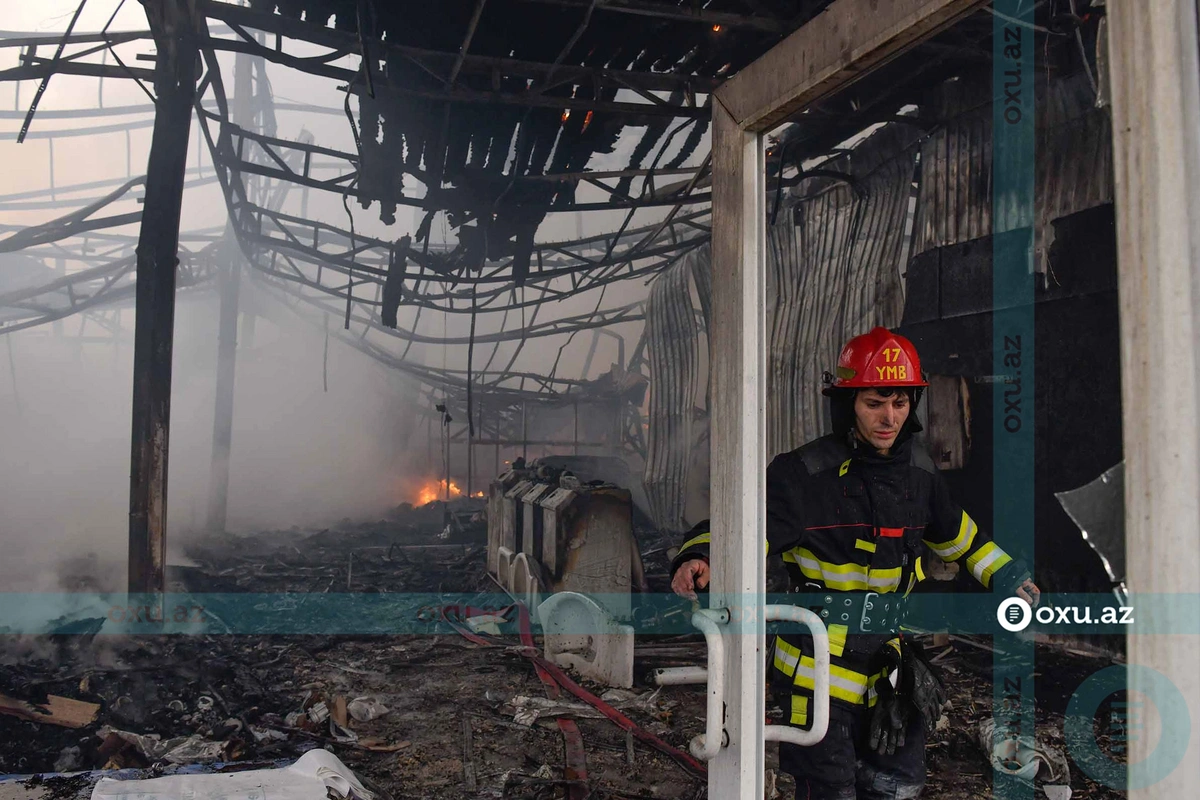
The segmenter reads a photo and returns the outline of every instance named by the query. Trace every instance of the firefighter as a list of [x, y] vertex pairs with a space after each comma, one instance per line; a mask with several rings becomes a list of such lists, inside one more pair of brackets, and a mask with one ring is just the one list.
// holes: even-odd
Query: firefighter
[[[899, 634], [905, 597], [924, 576], [920, 556], [924, 547], [945, 562], [960, 563], [984, 588], [1018, 596], [1036, 607], [1040, 593], [1024, 565], [1002, 550], [952, 498], [930, 459], [911, 439], [921, 429], [914, 412], [926, 386], [916, 349], [908, 339], [880, 327], [845, 344], [833, 377], [827, 373], [824, 394], [830, 398], [833, 432], [774, 459], [767, 470], [766, 495], [768, 555], [781, 555], [793, 590], [819, 599], [815, 610], [828, 628], [831, 655], [829, 728], [824, 740], [811, 748], [780, 743], [780, 768], [796, 777], [797, 797], [806, 800], [897, 800], [919, 797], [925, 783], [925, 739], [940, 717], [945, 696], [940, 677], [917, 644]], [[791, 725], [808, 728], [814, 681], [811, 636], [784, 634], [775, 637], [771, 684], [786, 700], [785, 715]], [[708, 555], [710, 536], [706, 521], [693, 529], [672, 565], [672, 590], [692, 600], [709, 582]]]

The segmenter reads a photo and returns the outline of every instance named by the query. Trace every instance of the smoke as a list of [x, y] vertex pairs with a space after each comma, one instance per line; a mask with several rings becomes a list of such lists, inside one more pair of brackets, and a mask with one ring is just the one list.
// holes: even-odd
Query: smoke
[[[107, 316], [109, 324], [119, 319], [122, 333], [115, 336], [92, 319], [71, 318], [59, 329], [43, 326], [0, 341], [0, 452], [0, 584], [8, 591], [110, 591], [123, 589], [126, 578], [132, 382], [132, 308]], [[411, 390], [395, 373], [330, 337], [327, 357], [322, 329], [253, 301], [252, 285], [243, 280], [244, 307], [272, 317], [242, 318], [236, 376], [227, 529], [238, 532], [328, 525], [344, 517], [373, 518], [404, 500], [397, 487], [406, 468], [406, 439], [414, 416]], [[177, 548], [206, 524], [216, 376], [217, 300], [214, 292], [180, 294], [176, 312], [168, 486], [168, 541], [171, 563], [177, 563]]]

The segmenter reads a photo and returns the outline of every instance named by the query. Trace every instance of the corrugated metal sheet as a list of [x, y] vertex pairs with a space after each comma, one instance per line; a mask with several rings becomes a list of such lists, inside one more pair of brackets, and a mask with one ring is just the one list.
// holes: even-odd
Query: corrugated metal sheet
[[[955, 80], [944, 85], [936, 113], [939, 119], [950, 120], [927, 139], [921, 148], [922, 171], [913, 255], [935, 248], [989, 236], [992, 230], [992, 91], [989, 84]], [[1039, 271], [1045, 271], [1045, 258], [1053, 237], [1052, 221], [1076, 212], [1113, 201], [1111, 122], [1108, 110], [1095, 108], [1095, 96], [1083, 74], [1065, 79], [1036, 83], [1036, 199], [1037, 225], [1035, 246]]]
[[771, 453], [786, 452], [824, 433], [827, 421], [822, 390], [822, 373], [833, 368], [844, 341], [877, 325], [898, 325], [904, 308], [899, 266], [915, 160], [917, 131], [909, 126], [889, 125], [856, 147], [854, 154], [822, 166], [853, 175], [854, 183], [815, 178], [800, 185], [805, 194], [767, 231], [770, 352], [768, 356], [768, 443]]
[[[851, 175], [854, 183], [813, 177], [801, 184], [802, 195], [791, 198], [767, 233], [768, 353], [768, 441], [773, 453], [788, 451], [825, 432], [822, 373], [833, 368], [842, 342], [877, 325], [896, 326], [902, 316], [903, 298], [899, 266], [919, 132], [908, 126], [887, 126], [857, 147], [853, 154], [823, 167]], [[698, 305], [706, 326], [711, 314], [711, 258], [709, 247], [699, 248], [655, 280], [647, 307], [647, 348], [650, 359], [651, 393], [648, 452], [644, 483], [657, 526], [670, 529], [682, 529], [690, 469], [706, 460], [694, 454], [696, 426], [693, 418], [698, 392], [699, 333], [688, 275], [694, 275]]]
[[664, 272], [654, 282], [646, 308], [647, 353], [649, 357], [650, 387], [649, 424], [646, 467], [643, 481], [654, 521], [659, 528], [678, 531], [685, 529], [684, 514], [693, 440], [693, 422], [697, 396], [697, 365], [699, 354], [699, 331], [693, 307], [690, 280], [693, 270], [690, 256]]
[[[823, 371], [831, 370], [844, 341], [877, 325], [897, 327], [903, 313], [903, 289], [899, 268], [917, 148], [922, 164], [913, 253], [991, 235], [991, 86], [960, 81], [945, 84], [939, 118], [952, 120], [918, 144], [916, 128], [890, 124], [857, 146], [853, 153], [821, 167], [851, 175], [853, 183], [829, 178], [809, 178], [767, 233], [768, 304], [768, 445], [772, 453], [786, 452], [824, 433], [828, 422], [821, 390]], [[707, 324], [711, 311], [711, 276], [709, 248], [699, 248], [656, 280], [646, 309], [652, 389], [646, 487], [659, 526], [680, 528], [692, 454], [699, 334], [688, 277], [693, 274], [702, 317]], [[1086, 80], [1069, 79], [1038, 87], [1037, 154], [1037, 249], [1048, 252], [1055, 219], [1112, 201], [1111, 127], [1107, 110], [1094, 108], [1094, 96]]]

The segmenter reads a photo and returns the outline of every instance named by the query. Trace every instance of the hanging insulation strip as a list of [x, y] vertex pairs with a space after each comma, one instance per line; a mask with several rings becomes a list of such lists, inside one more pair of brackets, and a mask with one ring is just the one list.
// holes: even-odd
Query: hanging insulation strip
[[693, 308], [690, 288], [691, 262], [687, 258], [662, 274], [652, 287], [646, 313], [647, 343], [650, 365], [650, 398], [648, 444], [644, 483], [654, 520], [659, 528], [682, 531], [685, 527], [683, 519], [687, 484], [693, 446], [693, 419], [697, 398], [696, 379], [698, 355], [698, 329]]
[[826, 432], [827, 421], [822, 390], [822, 374], [833, 369], [842, 342], [877, 325], [898, 325], [904, 306], [899, 264], [914, 166], [916, 132], [907, 126], [888, 126], [859, 145], [852, 155], [828, 166], [847, 173], [848, 180], [814, 179], [801, 184], [802, 196], [792, 205], [792, 215], [782, 214], [767, 234], [770, 347], [768, 359], [768, 442], [772, 453], [788, 451]]

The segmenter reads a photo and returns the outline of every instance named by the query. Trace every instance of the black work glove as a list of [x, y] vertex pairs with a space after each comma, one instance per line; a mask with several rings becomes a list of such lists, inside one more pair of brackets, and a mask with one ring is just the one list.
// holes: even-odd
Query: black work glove
[[[902, 655], [889, 645], [885, 645], [877, 658], [873, 660], [872, 672], [875, 673], [886, 667], [886, 672], [874, 683], [877, 699], [870, 716], [868, 746], [880, 755], [894, 755], [897, 749], [903, 747], [912, 706], [903, 695], [905, 680]], [[897, 687], [893, 687], [888, 677], [893, 670], [900, 670]]]
[[880, 755], [894, 755], [897, 749], [904, 746], [910, 706], [906, 703], [887, 678], [883, 677], [877, 680], [875, 686], [878, 700], [872, 710], [869, 729], [868, 746]]
[[908, 696], [916, 710], [923, 716], [927, 734], [935, 730], [947, 698], [941, 671], [929, 661], [923, 647], [917, 643], [904, 638], [901, 643], [902, 650], [903, 674], [906, 681], [904, 693]]

